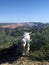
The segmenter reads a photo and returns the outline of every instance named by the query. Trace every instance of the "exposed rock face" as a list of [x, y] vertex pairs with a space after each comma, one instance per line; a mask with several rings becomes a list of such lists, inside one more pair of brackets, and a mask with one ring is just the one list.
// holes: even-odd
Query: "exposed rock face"
[[1, 24], [0, 22], [0, 32], [4, 31], [5, 29], [9, 29], [10, 30], [15, 29], [21, 31], [19, 30], [24, 30], [28, 31], [26, 30], [30, 31], [30, 30], [42, 28], [48, 25], [49, 25], [49, 24], [38, 23], [34, 22], [27, 22], [25, 23], [3, 23]]
[[0, 27], [3, 28], [16, 28], [22, 26], [30, 27], [34, 26], [43, 25], [42, 23], [37, 23], [31, 22], [28, 22], [24, 23], [9, 23], [3, 24], [5, 23], [1, 24], [0, 23]]
[[6, 25], [2, 25], [1, 28], [11, 28], [9, 29], [13, 28], [16, 28], [24, 25], [20, 24], [8, 24]]

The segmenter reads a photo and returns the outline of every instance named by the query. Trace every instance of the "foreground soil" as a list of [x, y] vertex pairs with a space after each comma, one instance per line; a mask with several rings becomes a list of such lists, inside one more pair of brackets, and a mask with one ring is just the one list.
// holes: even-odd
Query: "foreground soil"
[[8, 63], [8, 62], [0, 64], [1, 65], [49, 65], [49, 62], [45, 61], [39, 62], [41, 61], [35, 61], [29, 60], [29, 59], [25, 57], [22, 57], [12, 63]]

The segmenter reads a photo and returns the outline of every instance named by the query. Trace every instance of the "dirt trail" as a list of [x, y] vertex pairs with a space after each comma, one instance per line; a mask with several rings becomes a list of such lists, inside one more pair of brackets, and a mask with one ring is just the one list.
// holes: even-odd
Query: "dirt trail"
[[16, 61], [15, 60], [12, 64], [6, 63], [0, 64], [1, 65], [49, 65], [49, 62], [45, 61], [41, 62], [37, 61], [33, 61], [26, 59], [28, 58], [22, 57], [20, 58]]

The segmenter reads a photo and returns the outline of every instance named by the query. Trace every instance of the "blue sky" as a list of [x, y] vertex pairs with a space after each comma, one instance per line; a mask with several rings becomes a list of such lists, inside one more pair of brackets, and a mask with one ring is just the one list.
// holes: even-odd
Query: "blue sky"
[[0, 0], [0, 23], [11, 23], [24, 22], [42, 22], [49, 23], [49, 0]]

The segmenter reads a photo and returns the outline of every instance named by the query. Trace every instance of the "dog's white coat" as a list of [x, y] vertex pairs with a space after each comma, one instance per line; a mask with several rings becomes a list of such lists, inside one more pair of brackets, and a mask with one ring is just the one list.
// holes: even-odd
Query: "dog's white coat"
[[[22, 43], [23, 41], [22, 46], [24, 47], [23, 54], [24, 55], [27, 53], [29, 53], [30, 47], [30, 33], [28, 32], [26, 32], [23, 34]], [[27, 44], [27, 49], [26, 47]], [[26, 52], [25, 50], [26, 48]]]

